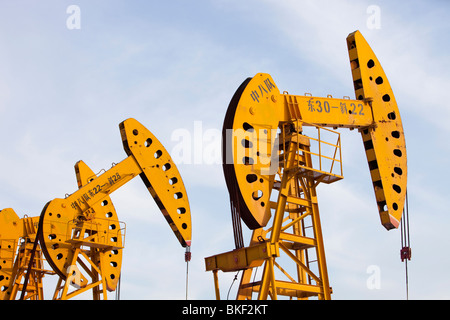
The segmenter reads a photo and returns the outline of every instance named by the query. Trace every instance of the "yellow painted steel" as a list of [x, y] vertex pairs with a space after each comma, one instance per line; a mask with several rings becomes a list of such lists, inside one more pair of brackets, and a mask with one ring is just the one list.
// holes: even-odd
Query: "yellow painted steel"
[[134, 158], [139, 168], [137, 172], [142, 179], [181, 245], [184, 247], [191, 245], [192, 232], [191, 215], [188, 197], [184, 183], [178, 170], [169, 153], [153, 134], [143, 126], [136, 119], [128, 119], [120, 125], [122, 138], [125, 150], [129, 156]]
[[236, 173], [237, 185], [242, 186], [241, 191], [244, 202], [252, 214], [242, 217], [249, 228], [255, 229], [266, 225], [270, 217], [269, 196], [269, 191], [273, 182], [273, 177], [277, 169], [271, 168], [272, 147], [276, 138], [278, 125], [281, 118], [279, 105], [279, 91], [270, 75], [266, 74], [258, 74], [247, 84], [244, 91], [240, 97], [234, 117], [233, 128], [227, 135], [227, 144], [231, 145], [232, 153], [227, 155], [227, 162], [232, 163]]
[[[108, 291], [114, 291], [117, 287], [120, 275], [125, 235], [125, 227], [124, 223], [119, 221], [117, 213], [112, 203], [111, 199], [108, 195], [100, 204], [96, 206], [95, 218], [91, 220], [74, 220], [69, 223], [72, 232], [72, 236], [69, 242], [76, 246], [91, 246], [93, 257], [92, 261], [100, 261], [100, 266], [103, 274], [106, 275], [105, 282]], [[76, 163], [75, 168], [78, 186], [80, 188], [94, 181], [96, 176], [94, 172], [81, 160]], [[98, 248], [93, 243], [101, 244], [100, 249], [105, 242], [109, 243], [106, 248], [106, 252], [101, 250], [93, 250]]]
[[[124, 148], [128, 157], [98, 176], [82, 161], [76, 162], [75, 169], [79, 189], [62, 199], [57, 198], [48, 202], [38, 217], [20, 219], [12, 209], [0, 210], [0, 275], [0, 299], [14, 299], [18, 292], [22, 291], [21, 299], [42, 299], [42, 278], [44, 274], [56, 273], [60, 277], [52, 299], [69, 299], [88, 290], [92, 290], [94, 299], [107, 299], [107, 291], [114, 291], [117, 287], [121, 269], [125, 234], [125, 224], [120, 221], [110, 198], [110, 194], [137, 176], [141, 178], [160, 209], [177, 239], [183, 247], [191, 247], [191, 216], [188, 198], [182, 178], [168, 152], [151, 132], [135, 119], [130, 118], [122, 122], [119, 126]], [[21, 258], [17, 248], [19, 242], [26, 243], [25, 258]], [[44, 257], [53, 270], [44, 270], [42, 264]], [[33, 258], [33, 264], [28, 263]]]
[[[331, 295], [325, 258], [323, 238], [321, 230], [316, 191], [317, 184], [324, 181], [332, 182], [340, 180], [342, 176], [327, 172], [314, 169], [312, 165], [312, 155], [309, 137], [298, 134], [301, 130], [300, 121], [296, 120], [281, 123], [280, 144], [284, 147], [280, 150], [283, 160], [279, 162], [279, 169], [276, 174], [282, 179], [273, 181], [273, 191], [278, 192], [277, 202], [270, 201], [270, 209], [274, 209], [272, 219], [266, 228], [255, 229], [249, 246], [224, 253], [205, 258], [206, 270], [214, 272], [215, 291], [219, 292], [217, 271], [230, 272], [242, 270], [243, 272], [238, 292], [237, 299], [251, 299], [254, 292], [258, 293], [258, 299], [266, 300], [269, 296], [274, 300], [281, 296], [302, 299], [313, 296], [317, 296], [321, 299], [330, 299]], [[308, 258], [307, 250], [314, 250], [317, 267], [315, 271], [311, 266], [311, 262]], [[263, 265], [261, 280], [254, 281], [253, 269]], [[284, 268], [286, 264], [293, 265], [296, 275], [292, 275]], [[280, 271], [286, 279], [281, 279], [275, 274]], [[312, 233], [308, 234], [305, 228], [312, 228]]]
[[[41, 214], [42, 230], [40, 240], [45, 255], [52, 267], [64, 281], [70, 275], [71, 281], [75, 278], [82, 289], [90, 283], [90, 287], [97, 287], [98, 299], [106, 288], [109, 292], [114, 290], [120, 275], [121, 253], [123, 246], [123, 229], [120, 225], [109, 195], [135, 177], [140, 176], [178, 239], [182, 246], [191, 246], [191, 224], [190, 209], [186, 190], [180, 175], [169, 154], [155, 136], [135, 119], [127, 119], [119, 125], [124, 147], [128, 157], [97, 177], [91, 172], [83, 162], [79, 162], [76, 167], [79, 189], [64, 199], [54, 199], [47, 204]], [[89, 261], [95, 261], [94, 264], [99, 270], [90, 275], [87, 267], [82, 268], [76, 267], [76, 262], [82, 266], [80, 258], [74, 255], [82, 254], [81, 247], [90, 247]], [[67, 284], [65, 288], [59, 287], [60, 298], [70, 297], [67, 293]], [[89, 274], [92, 279], [88, 280], [84, 273]]]
[[306, 124], [315, 124], [323, 127], [346, 128], [361, 128], [371, 126], [373, 123], [372, 109], [367, 101], [363, 100], [338, 99], [330, 96], [326, 98], [307, 96], [309, 95], [300, 96], [290, 95], [286, 93], [284, 95], [284, 105], [285, 111], [283, 119], [300, 119]]
[[[258, 292], [259, 299], [274, 298], [281, 294], [301, 299], [314, 295], [325, 300], [331, 298], [315, 188], [319, 182], [331, 183], [342, 178], [342, 161], [340, 153], [340, 138], [335, 142], [325, 142], [320, 135], [326, 127], [356, 129], [361, 132], [368, 162], [381, 222], [387, 230], [398, 227], [406, 194], [406, 148], [400, 115], [393, 93], [379, 62], [360, 32], [356, 31], [347, 37], [347, 41], [356, 99], [345, 98], [302, 96], [280, 91], [272, 77], [263, 72], [245, 80], [235, 93], [225, 116], [224, 127], [224, 170], [232, 206], [248, 227], [253, 230], [253, 236], [249, 246], [225, 253], [205, 258], [206, 270], [215, 272], [216, 293], [218, 289], [217, 270], [226, 272], [244, 270], [237, 299], [250, 299], [253, 292]], [[297, 278], [288, 275], [277, 261], [282, 251], [297, 265]], [[262, 254], [250, 259], [250, 253], [265, 247], [266, 242], [280, 249], [269, 256]], [[311, 271], [307, 251], [310, 247], [315, 250], [317, 258], [317, 273]], [[251, 282], [252, 269], [264, 263], [264, 271], [260, 282]], [[303, 134], [303, 127], [317, 127], [319, 136], [316, 140]], [[278, 267], [290, 280], [289, 285], [275, 278], [274, 271]], [[314, 231], [313, 235], [306, 236], [306, 218], [310, 219], [310, 226]], [[325, 156], [321, 148], [331, 147], [335, 150], [333, 155]], [[322, 170], [322, 160], [331, 162], [331, 170]], [[277, 202], [271, 200], [272, 191], [279, 192]], [[318, 142], [318, 151], [313, 151], [310, 145]], [[341, 167], [340, 173], [333, 173], [333, 166]], [[313, 162], [315, 155], [319, 158], [318, 164]]]
[[222, 271], [227, 272], [241, 270], [248, 268], [258, 267], [262, 265], [264, 259], [266, 259], [274, 255], [278, 255], [279, 248], [277, 244], [272, 245], [266, 241], [262, 243], [255, 244], [252, 246], [238, 249], [225, 253], [206, 258], [205, 260], [207, 271], [220, 269]]
[[392, 89], [380, 63], [367, 42], [358, 30], [347, 37], [347, 43], [355, 92], [357, 99], [365, 99], [371, 104], [373, 116], [373, 125], [361, 130], [364, 145], [373, 183], [374, 190], [382, 224], [388, 229], [397, 228], [401, 218], [405, 201], [407, 185], [407, 160], [405, 139], [399, 110]]
[[[27, 217], [19, 218], [12, 208], [7, 208], [0, 211], [0, 300], [12, 300], [16, 299], [19, 293], [25, 290], [24, 297], [30, 300], [39, 300], [43, 299], [43, 283], [42, 278], [46, 275], [53, 275], [54, 271], [44, 269], [44, 262], [42, 252], [39, 245], [33, 250], [38, 224], [38, 217]], [[28, 277], [28, 285], [26, 289], [23, 286], [24, 277]], [[31, 261], [32, 268], [28, 270]]]
[[13, 209], [7, 208], [0, 211], [0, 268], [0, 300], [9, 300], [11, 295], [11, 290], [14, 284], [15, 277], [14, 266], [18, 243], [19, 238], [23, 236], [24, 232], [24, 228], [23, 223]]
[[[94, 299], [98, 300], [103, 290], [114, 291], [117, 286], [120, 274], [124, 241], [124, 228], [123, 223], [119, 222], [118, 217], [110, 197], [106, 195], [101, 201], [94, 204], [81, 215], [70, 215], [69, 211], [64, 210], [72, 202], [63, 202], [59, 200], [54, 200], [47, 206], [48, 214], [42, 226], [42, 239], [46, 239], [44, 248], [47, 259], [51, 265], [53, 270], [59, 274], [60, 278], [53, 299], [68, 299], [85, 291], [94, 288], [93, 293]], [[75, 166], [78, 185], [80, 189], [94, 181], [97, 175], [82, 161], [78, 161]], [[92, 270], [85, 268], [85, 260], [92, 265]], [[69, 286], [73, 286], [78, 289], [69, 293]], [[102, 284], [102, 290], [98, 290], [97, 286]]]
[[[301, 120], [304, 126], [317, 125], [324, 127], [359, 129], [362, 135], [382, 225], [387, 229], [397, 228], [402, 214], [406, 193], [407, 176], [406, 147], [400, 114], [386, 76], [372, 50], [360, 33], [357, 31], [349, 35], [347, 40], [354, 83], [357, 100], [293, 95], [280, 92], [273, 79], [269, 74], [259, 73], [249, 81], [241, 95], [236, 109], [231, 136], [232, 148], [232, 155], [226, 155], [234, 165], [237, 181], [246, 205], [253, 214], [242, 218], [249, 228], [253, 229], [265, 226], [270, 216], [267, 205], [270, 194], [273, 172], [271, 164], [272, 149], [280, 121]], [[247, 179], [261, 182], [259, 183], [248, 183]]]
[[297, 119], [302, 121], [302, 126], [312, 126], [356, 128], [366, 128], [373, 125], [372, 109], [366, 100], [335, 99], [331, 97], [323, 98], [308, 96], [298, 96], [281, 93], [270, 74], [259, 73], [249, 81], [240, 97], [234, 117], [233, 128], [229, 134], [228, 141], [232, 146], [232, 154], [227, 156], [229, 162], [233, 163], [237, 181], [243, 198], [252, 215], [241, 217], [250, 229], [264, 227], [270, 218], [270, 208], [266, 205], [269, 201], [274, 176], [276, 171], [272, 157], [277, 153], [274, 148], [280, 122]]

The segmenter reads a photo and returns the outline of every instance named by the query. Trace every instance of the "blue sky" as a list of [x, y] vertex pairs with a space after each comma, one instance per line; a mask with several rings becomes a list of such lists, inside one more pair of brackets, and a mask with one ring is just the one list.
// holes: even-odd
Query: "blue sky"
[[[449, 130], [450, 116], [446, 94], [450, 84], [448, 3], [444, 1], [298, 1], [291, 0], [147, 1], [43, 1], [1, 1], [0, 6], [0, 198], [0, 208], [12, 207], [20, 215], [37, 216], [47, 201], [63, 197], [77, 188], [73, 165], [83, 159], [95, 172], [125, 158], [118, 126], [126, 118], [134, 117], [154, 133], [170, 152], [181, 146], [176, 134], [182, 130], [191, 134], [192, 161], [182, 161], [178, 166], [188, 191], [193, 223], [192, 261], [189, 266], [189, 298], [194, 299], [215, 299], [212, 275], [204, 271], [204, 257], [233, 249], [234, 245], [227, 192], [221, 166], [218, 162], [193, 161], [195, 151], [213, 150], [220, 143], [216, 134], [221, 128], [227, 106], [234, 92], [244, 79], [259, 72], [269, 73], [280, 89], [295, 94], [311, 93], [316, 96], [354, 96], [345, 38], [355, 30], [360, 30], [381, 62], [394, 92], [402, 117], [408, 152], [408, 189], [411, 226], [412, 260], [409, 264], [409, 297], [415, 299], [450, 299], [449, 257], [445, 253], [449, 241], [448, 188]], [[341, 131], [345, 179], [334, 184], [318, 188], [319, 200], [330, 281], [334, 299], [405, 299], [405, 272], [399, 256], [400, 236], [399, 230], [387, 231], [380, 225], [361, 138], [357, 132]], [[120, 219], [128, 225], [122, 274], [121, 299], [185, 299], [185, 272], [184, 253], [141, 181], [136, 179], [111, 195]], [[80, 29], [68, 29], [66, 23], [70, 15], [65, 11], [70, 4], [80, 7]], [[366, 284], [371, 266], [377, 266], [381, 273], [379, 289], [369, 289]], [[220, 274], [221, 294], [225, 296], [235, 274]], [[378, 29], [371, 27], [370, 4], [380, 9]], [[51, 297], [53, 289], [49, 284], [47, 297]]]

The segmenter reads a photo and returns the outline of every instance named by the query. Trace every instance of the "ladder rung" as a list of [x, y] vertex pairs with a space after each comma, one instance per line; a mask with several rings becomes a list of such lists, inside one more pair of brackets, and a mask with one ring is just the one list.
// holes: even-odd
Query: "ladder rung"
[[315, 239], [303, 236], [281, 232], [280, 235], [280, 239], [292, 242], [298, 245], [299, 244], [301, 245], [302, 249], [311, 248], [316, 246], [316, 241]]
[[[307, 297], [316, 296], [321, 293], [322, 293], [323, 289], [319, 286], [297, 283], [275, 280], [277, 290], [277, 294], [284, 296], [299, 297]], [[262, 281], [257, 281], [253, 282], [247, 283], [241, 285], [240, 288], [244, 289], [245, 288], [251, 288], [253, 292], [259, 292]]]
[[286, 202], [296, 204], [302, 206], [311, 207], [311, 201], [303, 198], [300, 198], [292, 196], [287, 196]]

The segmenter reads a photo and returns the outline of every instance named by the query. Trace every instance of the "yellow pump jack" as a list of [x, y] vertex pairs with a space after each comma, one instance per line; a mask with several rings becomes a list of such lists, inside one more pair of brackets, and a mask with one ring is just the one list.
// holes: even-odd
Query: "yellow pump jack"
[[[140, 176], [181, 245], [189, 252], [191, 244], [191, 216], [187, 193], [180, 174], [168, 152], [153, 134], [135, 119], [127, 119], [119, 125], [123, 146], [128, 157], [97, 177], [83, 161], [76, 162], [75, 169], [79, 189], [65, 198], [51, 200], [44, 207], [40, 216], [19, 218], [12, 208], [0, 210], [0, 299], [8, 300], [17, 298], [19, 291], [21, 299], [43, 299], [42, 277], [46, 274], [58, 274], [59, 280], [52, 299], [69, 299], [92, 288], [93, 299], [107, 299], [107, 292], [116, 290], [120, 276], [125, 233], [125, 224], [119, 221], [118, 216], [109, 195], [135, 177]], [[51, 270], [44, 270], [44, 260], [50, 265]]]
[[[230, 197], [236, 246], [235, 250], [205, 258], [206, 271], [213, 271], [216, 298], [220, 299], [218, 271], [229, 272], [243, 271], [236, 299], [252, 299], [253, 293], [257, 293], [257, 299], [276, 299], [280, 296], [301, 299], [315, 296], [321, 299], [331, 299], [331, 290], [327, 270], [316, 188], [319, 183], [330, 183], [343, 179], [340, 137], [339, 133], [331, 129], [343, 128], [356, 129], [361, 133], [369, 167], [381, 224], [388, 230], [398, 228], [406, 196], [407, 174], [406, 146], [400, 115], [391, 87], [379, 61], [360, 32], [356, 31], [347, 36], [347, 44], [356, 99], [292, 95], [285, 92], [281, 93], [270, 75], [261, 73], [245, 80], [234, 94], [225, 116], [222, 135], [223, 141], [223, 168]], [[241, 219], [253, 233], [249, 246], [244, 247], [242, 238]], [[306, 135], [303, 131], [309, 127], [316, 128], [316, 137]], [[263, 266], [260, 278], [256, 280], [256, 269]], [[330, 141], [325, 141], [324, 136], [332, 137]]]

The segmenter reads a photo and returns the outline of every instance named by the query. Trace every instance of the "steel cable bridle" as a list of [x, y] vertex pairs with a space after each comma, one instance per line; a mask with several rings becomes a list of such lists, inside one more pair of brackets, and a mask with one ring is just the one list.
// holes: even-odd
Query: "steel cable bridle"
[[186, 266], [186, 300], [188, 300], [188, 287], [189, 269], [189, 262], [191, 259], [191, 255], [190, 246], [186, 246], [185, 258]]
[[406, 204], [404, 208], [403, 215], [401, 221], [401, 252], [400, 250], [401, 261], [405, 263], [405, 271], [406, 293], [406, 299], [409, 300], [408, 275], [408, 266], [407, 264], [408, 260], [411, 260], [410, 236], [409, 227], [409, 216], [408, 199], [408, 195], [406, 191]]

